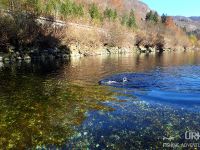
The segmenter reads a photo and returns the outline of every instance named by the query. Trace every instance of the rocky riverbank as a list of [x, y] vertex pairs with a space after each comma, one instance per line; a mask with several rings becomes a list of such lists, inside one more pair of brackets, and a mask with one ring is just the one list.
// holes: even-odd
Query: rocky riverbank
[[115, 46], [117, 47], [101, 46], [95, 47], [83, 45], [81, 45], [78, 43], [74, 44], [69, 45], [70, 55], [70, 57], [79, 57], [90, 56], [101, 55], [118, 54], [122, 54], [131, 53], [135, 52], [135, 49], [130, 47], [119, 47]]
[[136, 53], [158, 53], [166, 51], [183, 51], [192, 50], [195, 48], [191, 47], [184, 47], [180, 46], [172, 47], [167, 47], [167, 46], [162, 49], [160, 49], [156, 47], [149, 47], [141, 46], [123, 47], [114, 47], [102, 46], [96, 47], [81, 45], [77, 43], [75, 44], [73, 44], [69, 45], [70, 55], [70, 57], [79, 57], [90, 56], [101, 55], [118, 54]]
[[12, 51], [8, 53], [1, 53], [0, 56], [0, 62], [8, 63], [11, 62], [22, 61], [41, 60], [52, 59], [50, 60], [57, 59], [69, 59], [75, 57], [83, 57], [101, 55], [121, 54], [136, 53], [156, 53], [166, 51], [182, 51], [193, 50], [196, 48], [189, 47], [187, 48], [179, 46], [173, 48], [169, 47], [165, 47], [164, 49], [159, 49], [155, 47], [136, 46], [122, 47], [96, 46], [97, 47], [92, 46], [88, 46], [80, 44], [77, 42], [78, 43], [69, 44], [66, 49], [57, 49], [59, 48], [40, 50], [34, 49], [28, 50], [30, 51], [26, 53], [22, 52], [16, 52]]

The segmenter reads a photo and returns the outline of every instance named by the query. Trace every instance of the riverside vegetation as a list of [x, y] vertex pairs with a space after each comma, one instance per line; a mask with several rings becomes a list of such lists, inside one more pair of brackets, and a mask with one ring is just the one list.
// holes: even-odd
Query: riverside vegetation
[[[71, 56], [92, 55], [112, 53], [121, 53], [132, 52], [136, 48], [141, 52], [149, 52], [171, 50], [184, 50], [196, 47], [199, 45], [198, 39], [193, 35], [188, 36], [185, 31], [174, 24], [172, 17], [165, 15], [159, 16], [157, 12], [151, 11], [147, 13], [145, 18], [138, 16], [134, 9], [128, 10], [123, 10], [111, 4], [104, 7], [102, 7], [96, 3], [87, 2], [79, 0], [30, 0], [21, 0], [17, 1], [11, 0], [0, 0], [1, 11], [0, 14], [0, 52], [6, 53], [5, 58], [13, 60], [29, 59], [38, 56], [45, 56], [47, 54], [57, 58]], [[41, 17], [47, 19], [41, 21], [41, 19], [37, 20]]]

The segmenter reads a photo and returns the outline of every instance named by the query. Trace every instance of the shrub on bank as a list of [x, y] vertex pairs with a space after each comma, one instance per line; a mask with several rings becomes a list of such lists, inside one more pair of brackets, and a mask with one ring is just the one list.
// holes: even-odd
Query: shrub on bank
[[154, 48], [160, 51], [163, 51], [165, 46], [165, 40], [163, 35], [158, 34], [154, 33], [153, 34], [151, 33], [147, 33], [141, 32], [137, 34], [136, 37], [136, 41], [135, 45], [139, 48], [142, 46], [144, 46], [147, 50], [151, 48]]
[[0, 49], [4, 52], [9, 52], [10, 50], [15, 51], [30, 53], [30, 50], [34, 48], [34, 49], [38, 49], [38, 51], [48, 48], [53, 48], [61, 46], [61, 40], [63, 37], [62, 31], [58, 29], [53, 28], [49, 28], [49, 26], [43, 26], [39, 25], [36, 21], [36, 16], [28, 14], [20, 13], [16, 13], [14, 14], [6, 15], [0, 17]]

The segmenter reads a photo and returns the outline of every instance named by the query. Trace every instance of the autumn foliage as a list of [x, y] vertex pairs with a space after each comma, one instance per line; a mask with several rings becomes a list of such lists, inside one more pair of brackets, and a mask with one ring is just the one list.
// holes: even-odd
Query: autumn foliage
[[[132, 49], [135, 46], [142, 45], [146, 47], [155, 47], [162, 50], [168, 47], [174, 47], [180, 45], [186, 47], [191, 45], [189, 44], [194, 44], [195, 38], [193, 37], [188, 38], [188, 37], [184, 31], [175, 25], [172, 17], [166, 15], [160, 17], [157, 12], [153, 11], [149, 11], [143, 18], [139, 15], [140, 13], [134, 8], [128, 8], [133, 5], [127, 6], [127, 4], [134, 4], [134, 0], [133, 1], [123, 0], [104, 0], [103, 2], [98, 0], [89, 1], [81, 0], [35, 0], [19, 0], [17, 4], [14, 0], [0, 0], [2, 6], [6, 9], [10, 10], [14, 14], [23, 14], [25, 13], [30, 14], [35, 17], [42, 16], [49, 18], [50, 17], [56, 20], [61, 20], [65, 22], [75, 23], [88, 26], [95, 28], [99, 28], [109, 36], [105, 37], [96, 32], [86, 29], [84, 33], [83, 29], [79, 32], [75, 31], [74, 32], [71, 30], [81, 30], [79, 29], [70, 29], [71, 35], [65, 35], [65, 41], [77, 41], [81, 43], [96, 43], [108, 44], [113, 46], [132, 45]], [[13, 43], [12, 36], [7, 35], [5, 28], [9, 22], [5, 21], [6, 22], [1, 21], [0, 24], [1, 35], [3, 36], [2, 41], [0, 46], [9, 43]], [[16, 22], [16, 26], [12, 26], [12, 31], [12, 35], [20, 35], [18, 27], [18, 21], [23, 20], [23, 22], [26, 22], [23, 17], [23, 15], [18, 15]], [[85, 37], [83, 42], [81, 42], [83, 35], [90, 35], [93, 38]], [[28, 40], [24, 45], [31, 45], [32, 40]], [[23, 33], [27, 36], [30, 32], [26, 31]], [[109, 41], [107, 43], [101, 38], [105, 38]], [[134, 35], [136, 39], [132, 38]], [[66, 34], [70, 34], [68, 31]], [[70, 36], [74, 34], [74, 37]], [[26, 39], [21, 41], [27, 41]], [[86, 32], [91, 34], [86, 34]], [[129, 39], [126, 37], [131, 37]]]
[[163, 23], [168, 27], [175, 27], [175, 24], [172, 17], [170, 16], [169, 16], [165, 19], [167, 20]]

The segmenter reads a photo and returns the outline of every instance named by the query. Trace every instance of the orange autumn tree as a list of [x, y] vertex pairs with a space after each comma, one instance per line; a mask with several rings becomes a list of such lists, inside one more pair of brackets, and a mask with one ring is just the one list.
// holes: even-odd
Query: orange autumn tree
[[171, 28], [175, 27], [175, 24], [173, 20], [173, 17], [169, 16], [167, 16], [165, 22], [164, 23], [167, 27]]

